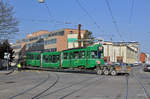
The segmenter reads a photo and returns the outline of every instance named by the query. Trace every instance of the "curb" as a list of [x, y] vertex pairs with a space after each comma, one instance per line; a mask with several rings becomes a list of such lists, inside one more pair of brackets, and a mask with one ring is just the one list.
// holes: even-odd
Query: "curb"
[[12, 70], [6, 73], [3, 74], [8, 75], [14, 72], [14, 70]]

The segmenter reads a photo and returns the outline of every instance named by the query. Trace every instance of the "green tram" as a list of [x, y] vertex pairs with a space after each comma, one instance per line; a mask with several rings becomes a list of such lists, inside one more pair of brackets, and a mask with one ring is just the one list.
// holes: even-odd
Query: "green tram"
[[96, 70], [97, 74], [101, 74], [100, 75], [104, 73], [106, 75], [110, 74], [112, 75], [116, 75], [117, 73], [117, 71], [115, 70], [119, 69], [111, 66], [105, 66], [104, 63], [104, 49], [102, 45], [100, 44], [96, 44], [94, 45], [86, 47], [76, 48], [60, 51], [62, 52], [41, 52], [43, 53], [37, 52], [30, 52], [26, 53], [26, 63], [27, 67], [36, 67], [43, 68], [60, 69], [64, 70], [65, 69], [71, 69], [88, 70]]

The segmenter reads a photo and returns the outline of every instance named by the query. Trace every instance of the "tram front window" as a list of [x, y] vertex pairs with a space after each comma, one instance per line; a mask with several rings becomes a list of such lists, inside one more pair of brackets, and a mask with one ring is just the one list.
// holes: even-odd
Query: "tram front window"
[[101, 51], [98, 51], [98, 57], [100, 60], [101, 56]]
[[101, 54], [103, 51], [103, 47], [98, 47], [98, 58], [100, 59], [101, 58]]
[[97, 51], [93, 51], [92, 50], [91, 55], [93, 59], [98, 58], [98, 54]]

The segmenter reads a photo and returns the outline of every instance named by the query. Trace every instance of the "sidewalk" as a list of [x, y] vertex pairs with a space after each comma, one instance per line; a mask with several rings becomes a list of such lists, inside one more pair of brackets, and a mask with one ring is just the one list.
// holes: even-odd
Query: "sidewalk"
[[7, 75], [13, 72], [15, 70], [12, 69], [10, 70], [0, 70], [0, 74], [4, 74]]

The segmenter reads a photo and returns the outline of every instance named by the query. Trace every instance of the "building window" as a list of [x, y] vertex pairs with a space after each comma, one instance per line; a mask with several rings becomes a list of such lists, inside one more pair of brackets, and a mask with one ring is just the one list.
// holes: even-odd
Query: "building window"
[[46, 52], [56, 52], [57, 50], [57, 48], [52, 48], [48, 49], [45, 49]]
[[70, 34], [73, 34], [73, 31], [70, 31]]
[[57, 43], [57, 39], [49, 39], [51, 40], [46, 40], [45, 43], [45, 45], [53, 44]]
[[57, 50], [57, 48], [51, 48], [51, 52], [56, 52]]
[[60, 31], [59, 34], [61, 36], [65, 35], [64, 34], [64, 31]]
[[50, 37], [53, 35], [51, 34], [47, 35]]
[[21, 47], [21, 45], [17, 45], [12, 47], [14, 48], [12, 49], [20, 49]]
[[55, 36], [63, 36], [64, 35], [64, 31], [59, 31], [61, 32], [54, 32], [49, 34], [48, 37]]

